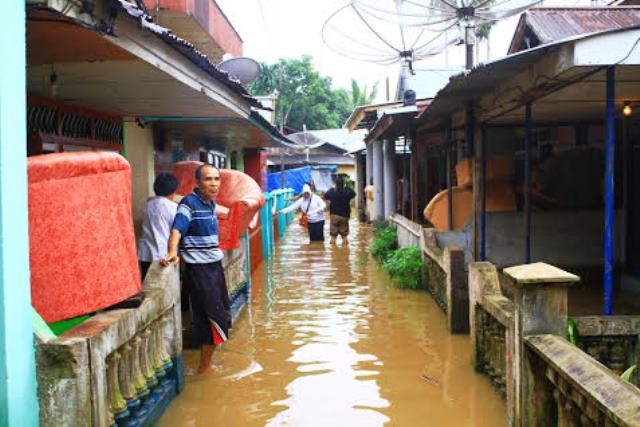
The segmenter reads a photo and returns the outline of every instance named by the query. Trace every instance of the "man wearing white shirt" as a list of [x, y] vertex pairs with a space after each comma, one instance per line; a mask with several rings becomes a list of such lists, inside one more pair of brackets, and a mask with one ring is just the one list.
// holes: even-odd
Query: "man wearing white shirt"
[[152, 261], [158, 261], [162, 259], [166, 253], [167, 249], [167, 244], [178, 205], [173, 199], [176, 191], [179, 185], [178, 179], [170, 173], [160, 173], [156, 179], [153, 186], [156, 197], [149, 198], [145, 206], [142, 221], [142, 234], [138, 242], [138, 259], [140, 264], [142, 281], [144, 281], [145, 276]]
[[289, 206], [275, 213], [276, 215], [289, 213], [299, 209], [302, 213], [307, 215], [308, 225], [307, 225], [310, 241], [324, 241], [324, 228], [325, 218], [324, 211], [326, 207], [326, 203], [317, 195], [313, 194], [308, 184], [305, 184], [302, 189], [302, 197]]

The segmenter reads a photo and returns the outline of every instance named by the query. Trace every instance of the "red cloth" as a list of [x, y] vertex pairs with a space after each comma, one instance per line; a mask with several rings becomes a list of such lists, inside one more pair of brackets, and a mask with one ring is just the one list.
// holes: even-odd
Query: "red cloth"
[[28, 158], [28, 184], [31, 293], [33, 306], [48, 323], [78, 316], [103, 309], [141, 292], [141, 282], [138, 268], [131, 210], [131, 174], [128, 162], [116, 152], [71, 152], [35, 156]]
[[[262, 191], [254, 179], [242, 172], [228, 169], [220, 169], [221, 179], [221, 185], [215, 202], [230, 209], [229, 217], [225, 219], [219, 218], [220, 233], [219, 238], [221, 249], [225, 250], [239, 248], [239, 239], [247, 229], [249, 224], [260, 208], [264, 206], [265, 200]], [[173, 174], [181, 181], [177, 193], [184, 196], [192, 192], [196, 186], [195, 169], [204, 163], [193, 161], [178, 162], [174, 167]]]
[[212, 325], [210, 326], [213, 337], [213, 344], [217, 346], [224, 343], [224, 340], [220, 334], [217, 330], [214, 325]]

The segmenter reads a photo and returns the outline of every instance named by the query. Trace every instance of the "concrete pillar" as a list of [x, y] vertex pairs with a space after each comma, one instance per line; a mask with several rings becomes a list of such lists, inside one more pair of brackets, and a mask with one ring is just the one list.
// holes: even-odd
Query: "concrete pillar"
[[371, 144], [368, 149], [365, 151], [366, 165], [365, 171], [366, 175], [366, 180], [365, 187], [371, 184], [371, 182], [373, 175], [373, 156]]
[[382, 141], [376, 140], [371, 142], [372, 154], [372, 168], [374, 191], [374, 221], [380, 221], [384, 220], [384, 192], [383, 169], [383, 164]]
[[514, 425], [543, 425], [537, 418], [542, 408], [552, 405], [552, 397], [541, 385], [538, 367], [532, 366], [526, 352], [524, 338], [531, 335], [550, 334], [566, 337], [568, 306], [568, 288], [579, 283], [579, 277], [542, 262], [511, 267], [504, 269], [504, 274], [513, 285], [514, 291], [513, 301], [516, 307], [516, 327], [512, 361], [514, 369], [514, 386], [515, 398], [512, 402], [515, 406]]
[[396, 162], [395, 145], [395, 141], [387, 139], [383, 141], [383, 149], [384, 167], [383, 171], [384, 179], [384, 217], [387, 221], [395, 211], [396, 207], [396, 173], [395, 169]]
[[124, 130], [125, 142], [127, 149], [127, 158], [131, 166], [132, 174], [132, 209], [134, 225], [136, 236], [140, 236], [141, 228], [142, 215], [145, 203], [148, 197], [153, 194], [153, 182], [155, 178], [155, 173], [153, 131], [152, 129], [142, 128], [132, 119], [125, 119], [124, 124]]
[[24, 2], [14, 1], [3, 4], [3, 17], [7, 19], [0, 28], [0, 50], [3, 54], [4, 65], [0, 70], [0, 149], [0, 247], [0, 426], [37, 426], [39, 410], [37, 396], [30, 288], [26, 150], [27, 142], [26, 134], [25, 27], [26, 23]]
[[356, 178], [355, 186], [354, 190], [356, 194], [355, 202], [358, 219], [361, 221], [365, 221], [365, 211], [364, 213], [365, 206], [364, 199], [365, 175], [365, 160], [364, 156], [362, 152], [355, 154]]

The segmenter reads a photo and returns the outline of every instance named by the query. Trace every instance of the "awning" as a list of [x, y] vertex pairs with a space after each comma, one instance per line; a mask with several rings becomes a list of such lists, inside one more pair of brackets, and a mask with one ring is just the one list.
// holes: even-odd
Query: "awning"
[[617, 97], [626, 97], [636, 100], [640, 99], [640, 86], [637, 82], [637, 67], [640, 63], [640, 27], [631, 27], [573, 37], [517, 53], [492, 62], [481, 64], [473, 69], [454, 76], [433, 100], [431, 104], [418, 119], [420, 130], [436, 127], [457, 112], [463, 110], [466, 103], [473, 101], [476, 108], [476, 120], [487, 123], [507, 123], [522, 122], [524, 115], [523, 105], [528, 101], [534, 101], [534, 115], [536, 121], [556, 121], [560, 118], [565, 121], [601, 120], [605, 100], [603, 71], [607, 66], [617, 65], [616, 88]]

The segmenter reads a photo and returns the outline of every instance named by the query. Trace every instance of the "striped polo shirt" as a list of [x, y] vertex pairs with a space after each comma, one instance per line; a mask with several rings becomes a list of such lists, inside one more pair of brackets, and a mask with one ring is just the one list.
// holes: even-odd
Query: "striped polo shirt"
[[173, 224], [173, 228], [181, 232], [180, 255], [185, 262], [191, 264], [203, 264], [216, 262], [222, 260], [224, 254], [219, 247], [219, 231], [218, 220], [215, 211], [215, 202], [207, 203], [200, 194], [197, 188], [192, 193], [183, 198], [179, 204]]

